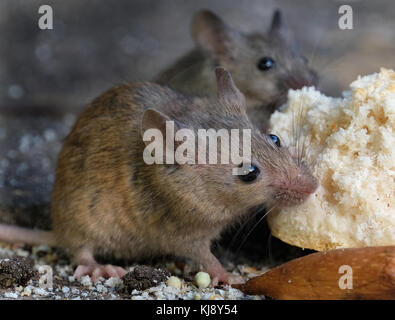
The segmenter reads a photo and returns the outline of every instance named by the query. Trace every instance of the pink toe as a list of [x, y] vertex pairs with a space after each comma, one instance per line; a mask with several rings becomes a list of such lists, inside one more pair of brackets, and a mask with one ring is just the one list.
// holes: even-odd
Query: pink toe
[[116, 268], [110, 265], [106, 265], [105, 267], [104, 265], [105, 275], [106, 275], [110, 278], [111, 277], [118, 277], [118, 272], [117, 274]]
[[94, 268], [93, 272], [91, 276], [92, 281], [95, 282], [102, 276], [104, 275], [105, 271], [103, 266], [99, 266], [95, 268]]
[[123, 268], [119, 267], [115, 267], [116, 269], [117, 274], [119, 278], [121, 278], [128, 272]]
[[213, 287], [217, 286], [219, 281], [218, 282], [218, 277], [214, 277], [211, 282], [211, 284]]
[[76, 269], [74, 273], [74, 278], [79, 279], [83, 276], [88, 275], [91, 273], [92, 269], [92, 267], [83, 265], [79, 265]]
[[228, 274], [228, 277], [226, 283], [230, 285], [235, 284], [240, 284], [245, 282], [243, 278], [241, 276], [232, 274]]
[[79, 265], [76, 269], [74, 273], [74, 277], [77, 279], [81, 278], [83, 276], [87, 275], [91, 276], [92, 281], [95, 282], [101, 277], [106, 278], [114, 277], [118, 277], [120, 278], [124, 276], [127, 272], [126, 270], [120, 267], [115, 266], [111, 265], [92, 265], [88, 266], [84, 265]]

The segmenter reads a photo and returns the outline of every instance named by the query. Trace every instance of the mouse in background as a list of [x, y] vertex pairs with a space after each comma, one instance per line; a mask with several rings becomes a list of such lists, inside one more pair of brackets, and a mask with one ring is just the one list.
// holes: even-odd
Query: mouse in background
[[[41, 231], [0, 224], [0, 241], [59, 246], [68, 249], [76, 265], [75, 278], [90, 274], [94, 281], [100, 277], [122, 277], [126, 272], [123, 268], [111, 265], [101, 265], [95, 260], [96, 255], [111, 255], [116, 258], [137, 260], [164, 255], [172, 255], [190, 258], [201, 264], [211, 276], [214, 284], [219, 282], [230, 283], [240, 282], [240, 277], [228, 273], [210, 250], [211, 241], [219, 237], [222, 230], [257, 208], [261, 208], [265, 205], [290, 206], [299, 204], [315, 191], [318, 184], [306, 165], [292, 154], [290, 149], [283, 145], [278, 137], [263, 133], [252, 126], [247, 116], [245, 98], [235, 85], [229, 73], [224, 68], [216, 68], [217, 90], [217, 99], [195, 99], [154, 83], [140, 82], [119, 85], [109, 90], [94, 100], [80, 116], [66, 140], [59, 157], [51, 205], [52, 231]], [[177, 128], [188, 128], [196, 132], [200, 129], [251, 129], [251, 164], [246, 175], [232, 175], [236, 164], [157, 164], [149, 165], [144, 161], [143, 153], [148, 141], [143, 141], [143, 133], [152, 128], [159, 129], [166, 138], [166, 121], [173, 121]], [[215, 150], [218, 160], [220, 150]]]
[[223, 20], [212, 12], [207, 10], [202, 10], [195, 14], [191, 24], [191, 34], [196, 44], [196, 48], [191, 51], [177, 61], [169, 68], [160, 73], [154, 81], [158, 83], [172, 87], [181, 92], [197, 96], [215, 96], [215, 80], [213, 73], [214, 67], [221, 65], [231, 73], [236, 85], [246, 97], [248, 114], [253, 124], [261, 130], [267, 131], [269, 115], [286, 102], [288, 90], [317, 85], [318, 81], [317, 73], [309, 67], [307, 59], [299, 53], [298, 46], [290, 31], [286, 26], [279, 10], [274, 12], [269, 30], [265, 33], [259, 33], [245, 34], [228, 26]]

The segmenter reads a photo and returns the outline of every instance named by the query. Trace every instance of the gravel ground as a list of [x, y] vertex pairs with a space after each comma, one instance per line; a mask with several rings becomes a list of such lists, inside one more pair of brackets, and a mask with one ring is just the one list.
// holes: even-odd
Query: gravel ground
[[[128, 287], [128, 283], [117, 278], [100, 279], [93, 284], [89, 276], [85, 276], [78, 280], [73, 278], [73, 267], [62, 250], [51, 248], [44, 246], [22, 247], [0, 243], [0, 300], [12, 300], [16, 299], [31, 300], [57, 300], [61, 299], [72, 300], [101, 300], [105, 299], [116, 300], [225, 300], [260, 300], [266, 298], [262, 296], [249, 296], [236, 289], [226, 286], [209, 287], [204, 289], [199, 289], [193, 281], [196, 271], [190, 264], [182, 265], [171, 262], [157, 264], [155, 269], [149, 267], [145, 268], [160, 274], [164, 269], [168, 272], [164, 278], [170, 274], [178, 278], [182, 282], [180, 287], [171, 283], [167, 284], [166, 281], [155, 284], [150, 278], [150, 271], [147, 278], [141, 279], [141, 283], [151, 280], [153, 286], [144, 290], [139, 290]], [[266, 272], [268, 268], [256, 268], [245, 265], [231, 266], [233, 273], [241, 275], [245, 280]], [[51, 266], [53, 273], [53, 287], [48, 289], [39, 285], [39, 266]], [[22, 265], [32, 279], [23, 282], [18, 271]], [[131, 272], [142, 266], [131, 265], [125, 268]], [[7, 281], [2, 280], [2, 275], [8, 275]], [[10, 264], [14, 264], [14, 268], [4, 269]], [[7, 270], [11, 274], [6, 274]]]

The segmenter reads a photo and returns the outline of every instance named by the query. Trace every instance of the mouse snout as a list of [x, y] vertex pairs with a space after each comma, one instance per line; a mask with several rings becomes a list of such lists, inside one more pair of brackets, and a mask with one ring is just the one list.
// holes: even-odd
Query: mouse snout
[[312, 176], [309, 172], [304, 172], [303, 169], [292, 175], [288, 175], [276, 180], [272, 185], [274, 193], [274, 198], [278, 206], [282, 207], [293, 206], [301, 203], [307, 199], [310, 194], [314, 193], [318, 186], [318, 182], [316, 178]]
[[290, 89], [300, 89], [306, 86], [306, 87], [313, 86], [317, 86], [318, 82], [318, 76], [316, 72], [312, 71], [308, 74], [303, 76], [298, 76], [292, 75], [294, 76], [289, 76], [285, 81], [285, 85]]

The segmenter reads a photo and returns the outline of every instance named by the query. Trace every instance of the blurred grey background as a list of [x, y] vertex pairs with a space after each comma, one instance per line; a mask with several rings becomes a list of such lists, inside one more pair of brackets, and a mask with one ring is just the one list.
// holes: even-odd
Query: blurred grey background
[[[1, 0], [0, 5], [0, 106], [43, 105], [59, 108], [79, 108], [107, 88], [119, 82], [150, 79], [193, 46], [189, 31], [189, 25], [192, 15], [201, 8], [209, 8], [225, 19], [228, 24], [245, 31], [263, 31], [267, 29], [274, 9], [279, 7], [283, 12], [287, 23], [293, 30], [302, 47], [302, 51], [319, 73], [321, 80], [321, 90], [332, 95], [338, 95], [356, 76], [378, 71], [381, 66], [394, 68], [395, 24], [395, 5], [393, 0], [328, 1], [322, 0], [200, 0], [196, 1], [176, 0], [65, 0]], [[338, 7], [344, 3], [351, 4], [354, 14], [354, 30], [338, 30]], [[44, 4], [52, 5], [54, 15], [54, 30], [40, 30], [37, 23], [39, 18], [38, 7]]]
[[[246, 32], [267, 30], [275, 7], [282, 10], [288, 26], [292, 28], [304, 54], [309, 60], [320, 76], [320, 89], [330, 95], [339, 95], [356, 76], [377, 72], [380, 67], [395, 68], [395, 5], [393, 0], [359, 1], [297, 0], [117, 0], [0, 0], [0, 220], [27, 225], [48, 225], [48, 205], [53, 182], [57, 156], [64, 138], [82, 107], [106, 89], [120, 82], [139, 80], [149, 80], [193, 47], [193, 43], [189, 33], [189, 24], [194, 13], [203, 8], [211, 9], [220, 16], [230, 25]], [[352, 6], [354, 15], [354, 30], [342, 30], [338, 29], [339, 6], [346, 3]], [[54, 30], [41, 30], [38, 26], [39, 17], [38, 8], [45, 3], [53, 8]], [[32, 210], [32, 214], [20, 214], [27, 208]], [[43, 219], [40, 224], [38, 217]]]

